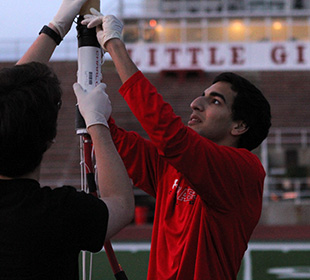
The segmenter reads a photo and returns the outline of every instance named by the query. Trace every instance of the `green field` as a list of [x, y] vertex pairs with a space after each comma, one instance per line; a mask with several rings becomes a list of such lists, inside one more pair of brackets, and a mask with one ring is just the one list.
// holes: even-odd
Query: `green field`
[[[285, 279], [289, 280], [304, 279], [310, 279], [310, 242], [251, 242], [243, 260], [242, 266], [237, 280], [266, 280]], [[113, 243], [113, 247], [118, 259], [126, 274], [129, 280], [145, 280], [147, 273], [148, 259], [150, 243], [140, 243], [134, 242], [132, 243]], [[103, 280], [101, 279], [111, 280], [115, 279], [104, 251], [93, 255], [93, 265], [92, 280]], [[80, 279], [83, 279], [82, 274], [82, 268]], [[89, 259], [89, 253], [85, 256]], [[89, 266], [87, 264], [87, 275]], [[88, 274], [86, 279], [89, 279]]]
[[[133, 243], [112, 243], [114, 250], [118, 260], [126, 274], [129, 280], [144, 280], [146, 279], [149, 256], [150, 243], [139, 243], [135, 242]], [[93, 255], [93, 265], [92, 280], [109, 280], [107, 279], [116, 280], [113, 274], [105, 252], [101, 252]], [[89, 279], [89, 261], [89, 255], [87, 252], [86, 257], [87, 261], [86, 270], [87, 279]], [[80, 267], [80, 279], [82, 280], [82, 270]]]

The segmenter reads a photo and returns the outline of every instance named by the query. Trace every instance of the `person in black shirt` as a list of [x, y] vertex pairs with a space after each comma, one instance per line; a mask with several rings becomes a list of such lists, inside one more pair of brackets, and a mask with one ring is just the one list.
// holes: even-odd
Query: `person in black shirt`
[[[15, 66], [0, 70], [0, 264], [0, 279], [12, 280], [27, 279], [38, 280], [51, 279], [78, 279], [78, 255], [81, 250], [96, 252], [102, 249], [105, 240], [110, 238], [133, 219], [134, 211], [134, 200], [132, 186], [126, 170], [111, 138], [107, 121], [111, 113], [111, 105], [105, 90], [105, 84], [100, 84], [86, 95], [80, 85], [74, 83], [74, 89], [81, 113], [86, 123], [88, 132], [91, 136], [94, 147], [97, 152], [96, 163], [98, 171], [98, 183], [100, 199], [84, 192], [77, 191], [74, 187], [66, 186], [54, 189], [39, 184], [40, 166], [43, 155], [51, 146], [56, 135], [58, 113], [61, 106], [62, 93], [58, 78], [50, 68], [42, 62], [31, 48]], [[72, 19], [72, 5], [76, 5], [76, 14], [85, 0], [63, 0], [63, 5], [69, 5]], [[43, 33], [37, 39], [43, 39], [50, 45], [50, 37]]]

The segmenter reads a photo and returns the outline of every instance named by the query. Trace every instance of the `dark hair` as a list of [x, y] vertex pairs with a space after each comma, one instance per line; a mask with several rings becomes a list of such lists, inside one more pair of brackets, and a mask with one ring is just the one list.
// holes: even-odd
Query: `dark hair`
[[19, 177], [33, 171], [40, 164], [43, 155], [56, 135], [57, 122], [57, 118], [60, 105], [62, 92], [58, 78], [48, 66], [40, 63], [34, 62], [22, 65], [17, 65], [13, 67], [0, 70], [0, 174], [9, 177]]
[[233, 120], [241, 120], [245, 122], [248, 128], [246, 132], [242, 134], [239, 140], [238, 147], [247, 149], [251, 151], [260, 145], [263, 140], [267, 137], [271, 123], [271, 115], [269, 103], [260, 90], [250, 82], [244, 78], [234, 73], [224, 72], [216, 77], [213, 82], [214, 83], [222, 81], [232, 84], [231, 89], [237, 93], [237, 95], [232, 106]]

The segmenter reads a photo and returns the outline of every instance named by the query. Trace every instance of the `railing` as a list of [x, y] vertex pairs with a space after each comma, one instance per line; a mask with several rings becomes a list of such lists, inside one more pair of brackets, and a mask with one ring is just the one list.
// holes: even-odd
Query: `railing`
[[202, 12], [210, 14], [222, 14], [243, 12], [256, 13], [262, 12], [275, 13], [296, 13], [305, 11], [309, 9], [309, 5], [308, 1], [284, 0], [238, 0], [240, 1], [232, 0], [198, 0], [194, 1], [178, 0], [161, 0], [160, 3], [160, 9], [161, 11], [170, 13], [181, 12], [201, 13]]
[[269, 135], [268, 138], [268, 144], [270, 145], [274, 145], [278, 148], [280, 148], [284, 145], [298, 144], [305, 148], [306, 147], [310, 144], [310, 128], [276, 128], [271, 130]]
[[261, 159], [265, 168], [267, 171], [267, 176], [265, 181], [264, 196], [265, 202], [276, 201], [291, 201], [296, 204], [310, 204], [310, 177], [308, 173], [310, 170], [310, 159], [308, 159], [300, 166], [300, 170], [304, 173], [301, 177], [296, 174], [289, 177], [286, 168], [287, 167], [277, 168], [272, 168], [269, 163], [270, 158], [274, 156], [271, 150], [280, 153], [284, 153], [286, 149], [294, 149], [297, 153], [308, 152], [310, 149], [310, 128], [276, 128], [271, 130], [269, 135], [261, 147], [260, 151]]
[[[33, 42], [35, 39], [35, 37], [31, 38], [8, 39], [4, 40], [4, 39], [0, 41], [0, 61], [5, 62], [9, 62], [16, 61], [22, 57], [22, 56]], [[77, 60], [77, 43], [76, 38], [69, 37], [64, 40], [57, 48], [53, 55], [52, 60], [65, 61]]]
[[270, 202], [272, 201], [277, 202], [290, 201], [297, 205], [304, 204], [310, 204], [310, 178], [275, 178], [269, 177], [267, 182], [268, 188], [265, 187], [264, 196], [266, 202]]
[[265, 17], [266, 13], [271, 14], [285, 15], [290, 14], [301, 14], [308, 15], [310, 7], [310, 4], [308, 0], [120, 0], [113, 2], [112, 6], [103, 6], [102, 9], [105, 14], [113, 12], [122, 17], [143, 17], [147, 15], [150, 15], [158, 17], [180, 13], [190, 14], [201, 13], [208, 15], [217, 16], [215, 15], [224, 16], [238, 14], [247, 16], [250, 14], [261, 14]]

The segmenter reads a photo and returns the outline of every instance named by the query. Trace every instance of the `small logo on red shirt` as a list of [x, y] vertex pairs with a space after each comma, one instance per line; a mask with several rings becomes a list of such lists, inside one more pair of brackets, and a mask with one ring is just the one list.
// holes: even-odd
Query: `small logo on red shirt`
[[[193, 205], [196, 198], [196, 192], [189, 187], [185, 187], [178, 185], [179, 179], [175, 179], [174, 184], [173, 182], [172, 190], [176, 190], [177, 198], [178, 201], [183, 202], [188, 202]], [[171, 190], [170, 194], [172, 192]]]

